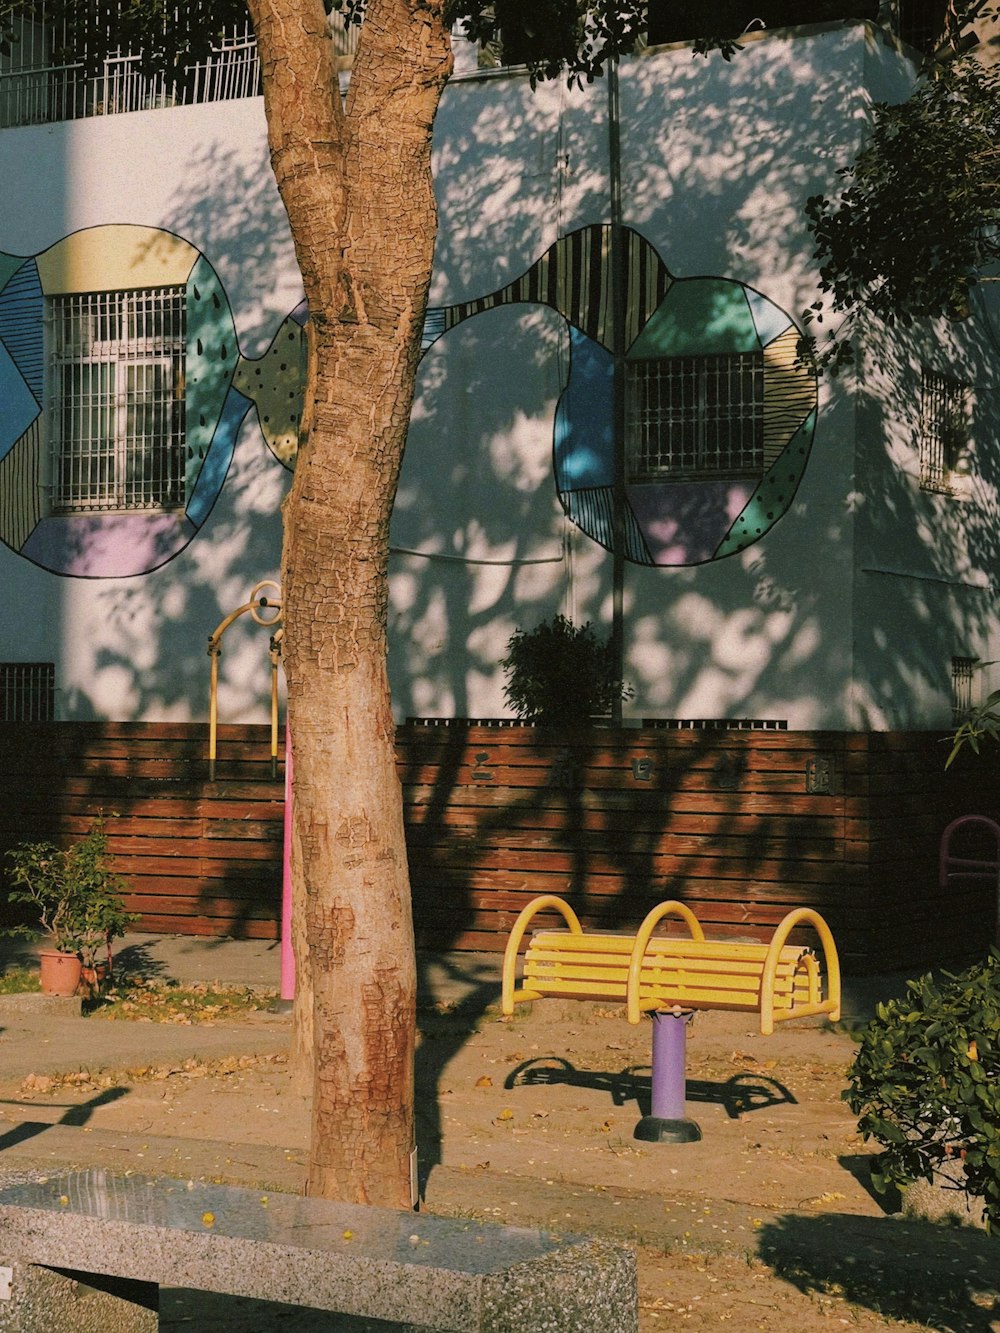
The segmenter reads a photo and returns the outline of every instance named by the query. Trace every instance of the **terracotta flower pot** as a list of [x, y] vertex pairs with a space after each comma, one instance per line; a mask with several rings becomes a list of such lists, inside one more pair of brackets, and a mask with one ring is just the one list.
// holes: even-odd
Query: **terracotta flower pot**
[[39, 951], [40, 969], [40, 981], [42, 993], [55, 996], [73, 996], [76, 992], [81, 980], [82, 964], [79, 955], [44, 949]]

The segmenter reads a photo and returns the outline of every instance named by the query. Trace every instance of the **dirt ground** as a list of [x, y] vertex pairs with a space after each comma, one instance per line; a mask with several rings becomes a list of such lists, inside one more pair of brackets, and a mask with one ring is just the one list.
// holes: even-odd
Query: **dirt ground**
[[[621, 1011], [549, 1001], [503, 1022], [494, 1011], [423, 1012], [418, 1072], [419, 1142], [425, 1207], [431, 1212], [619, 1237], [638, 1246], [642, 1333], [678, 1328], [816, 1332], [834, 1329], [1000, 1333], [998, 1243], [977, 1232], [891, 1218], [867, 1186], [869, 1152], [840, 1096], [853, 1046], [847, 1035], [791, 1025], [766, 1040], [735, 1015], [701, 1015], [693, 1023], [688, 1046], [688, 1110], [704, 1131], [701, 1142], [679, 1145], [640, 1144], [631, 1132], [649, 1097], [649, 1023], [631, 1029]], [[31, 1133], [36, 1160], [142, 1170], [163, 1169], [279, 1189], [301, 1188], [308, 1135], [308, 1100], [294, 1092], [283, 1057], [267, 1055], [36, 1075], [0, 1089], [0, 1138]], [[391, 1327], [179, 1291], [165, 1295], [162, 1328], [258, 1333]], [[163, 1154], [183, 1144], [180, 1162], [162, 1169]]]

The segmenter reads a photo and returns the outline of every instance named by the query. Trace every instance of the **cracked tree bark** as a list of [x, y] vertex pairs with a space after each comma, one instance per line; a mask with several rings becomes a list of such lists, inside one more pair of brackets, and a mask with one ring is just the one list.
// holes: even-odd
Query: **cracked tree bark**
[[408, 874], [386, 662], [388, 533], [411, 405], [436, 229], [430, 158], [432, 124], [453, 58], [441, 0], [369, 0], [346, 100], [340, 98], [322, 0], [248, 0], [260, 50], [271, 162], [288, 217], [310, 311], [310, 352], [303, 437], [291, 490], [285, 502], [282, 570], [288, 710], [294, 753], [293, 856], [301, 996], [311, 1007], [297, 1018], [299, 1044], [313, 1050], [313, 1113], [308, 1192], [387, 1206], [410, 1207], [416, 981]]

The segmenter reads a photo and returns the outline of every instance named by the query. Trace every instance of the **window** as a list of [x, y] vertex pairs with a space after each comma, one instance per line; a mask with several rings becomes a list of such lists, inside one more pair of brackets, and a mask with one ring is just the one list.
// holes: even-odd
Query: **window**
[[0, 721], [6, 722], [21, 721], [52, 721], [54, 714], [54, 664], [47, 662], [17, 662], [13, 663], [0, 663]]
[[751, 475], [763, 473], [763, 357], [759, 352], [706, 357], [688, 357], [628, 362], [626, 382], [626, 447], [629, 480], [642, 482], [668, 479]]
[[922, 376], [920, 410], [919, 456], [921, 487], [927, 490], [951, 492], [962, 455], [968, 444], [969, 422], [969, 393], [968, 386], [925, 369]]
[[972, 707], [973, 699], [973, 677], [979, 658], [954, 656], [951, 660], [951, 683], [953, 720], [956, 724], [962, 721]]
[[185, 288], [176, 287], [56, 296], [49, 301], [49, 412], [51, 456], [51, 508], [58, 513], [97, 510], [162, 509], [184, 503], [184, 412]]

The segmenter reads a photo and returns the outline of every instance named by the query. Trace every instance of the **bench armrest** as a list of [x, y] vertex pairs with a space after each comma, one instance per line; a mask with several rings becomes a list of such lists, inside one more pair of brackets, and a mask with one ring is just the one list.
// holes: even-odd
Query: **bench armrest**
[[[839, 1020], [841, 1012], [841, 979], [838, 953], [828, 925], [817, 912], [809, 908], [798, 908], [788, 913], [777, 926], [766, 955], [761, 981], [761, 1015], [760, 1030], [762, 1035], [772, 1035], [776, 1020], [825, 1014], [834, 1022]], [[780, 1015], [775, 1014], [774, 1005], [776, 974], [781, 952], [793, 928], [801, 924], [809, 924], [815, 929], [823, 948], [828, 999], [822, 1002], [818, 994], [810, 996], [810, 1002]], [[810, 979], [810, 990], [814, 988], [818, 980], [814, 973]]]
[[[530, 921], [538, 913], [545, 910], [556, 910], [563, 916], [571, 934], [581, 935], [583, 931], [576, 913], [564, 900], [555, 895], [542, 895], [530, 901], [522, 910], [513, 925], [505, 950], [502, 969], [502, 992], [501, 1011], [506, 1016], [512, 1015], [516, 999], [515, 995], [517, 959], [523, 937]], [[526, 995], [522, 998], [542, 998], [539, 994]]]
[[679, 901], [669, 900], [652, 909], [644, 919], [636, 935], [631, 954], [627, 981], [626, 994], [627, 1021], [636, 1025], [640, 1020], [640, 997], [639, 992], [641, 971], [644, 957], [654, 929], [666, 915], [678, 915], [688, 927], [692, 940], [704, 941], [704, 931], [691, 909]]

